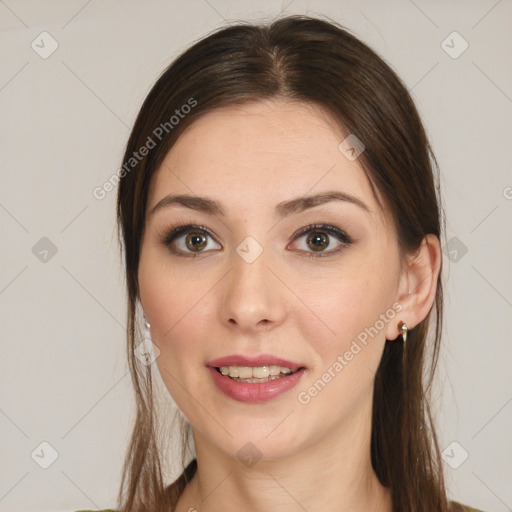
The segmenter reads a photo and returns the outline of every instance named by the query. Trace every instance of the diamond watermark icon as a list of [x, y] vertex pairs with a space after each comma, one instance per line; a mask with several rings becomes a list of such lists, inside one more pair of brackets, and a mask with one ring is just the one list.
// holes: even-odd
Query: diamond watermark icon
[[350, 161], [355, 161], [365, 149], [364, 143], [354, 134], [349, 134], [338, 146], [338, 150]]
[[59, 455], [57, 451], [53, 448], [51, 444], [46, 441], [42, 441], [31, 453], [31, 458], [43, 469], [48, 469], [57, 459]]
[[237, 458], [242, 462], [248, 467], [252, 467], [262, 458], [262, 454], [256, 446], [252, 442], [247, 442], [237, 453]]
[[450, 261], [456, 263], [462, 259], [466, 254], [468, 250], [467, 246], [457, 237], [452, 237], [443, 247], [443, 251]]
[[32, 252], [41, 262], [46, 263], [57, 253], [57, 247], [50, 239], [46, 237], [42, 237], [32, 248]]
[[134, 352], [137, 358], [146, 366], [150, 365], [158, 358], [160, 354], [160, 350], [151, 340], [146, 338], [137, 346]]
[[443, 450], [442, 455], [443, 460], [453, 469], [459, 468], [467, 459], [469, 455], [467, 451], [457, 442], [453, 441]]
[[248, 263], [252, 263], [262, 254], [263, 250], [262, 246], [252, 237], [248, 236], [237, 246], [236, 251], [242, 259]]
[[447, 36], [441, 43], [441, 48], [453, 59], [457, 59], [466, 51], [469, 46], [468, 42], [461, 36], [458, 32], [454, 31]]
[[43, 59], [47, 59], [58, 49], [59, 45], [57, 41], [47, 32], [43, 31], [32, 41], [31, 46], [34, 51]]

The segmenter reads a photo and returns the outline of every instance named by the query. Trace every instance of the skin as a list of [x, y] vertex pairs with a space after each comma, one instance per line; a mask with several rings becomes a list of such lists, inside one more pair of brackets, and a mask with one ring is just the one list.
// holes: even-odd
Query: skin
[[[397, 339], [400, 319], [411, 329], [426, 317], [434, 301], [441, 256], [439, 241], [433, 234], [426, 237], [418, 253], [402, 265], [394, 226], [379, 209], [362, 168], [339, 151], [338, 145], [344, 138], [324, 112], [310, 105], [273, 99], [226, 107], [208, 113], [186, 129], [152, 179], [138, 275], [142, 308], [151, 326], [151, 338], [160, 351], [156, 363], [166, 387], [193, 428], [198, 465], [197, 474], [182, 494], [176, 510], [224, 511], [237, 510], [392, 512], [391, 494], [379, 482], [370, 464], [371, 413], [374, 377], [387, 339]], [[307, 371], [293, 390], [266, 403], [241, 403], [222, 394], [213, 383], [206, 367], [208, 361], [231, 354], [255, 355], [265, 352], [306, 365]], [[298, 392], [308, 390], [366, 328], [374, 325], [385, 311], [396, 313], [360, 351], [308, 404], [299, 403]], [[206, 226], [213, 234], [203, 252], [187, 257], [174, 254], [160, 241], [169, 226], [176, 221]], [[351, 237], [354, 243], [320, 258], [308, 258], [306, 254], [317, 254], [305, 235], [293, 240], [297, 230], [316, 222], [336, 226]], [[280, 202], [329, 190], [344, 191], [362, 200], [372, 213], [348, 202], [332, 201], [277, 220], [273, 208]], [[152, 208], [170, 193], [205, 196], [222, 203], [226, 216], [214, 215], [174, 204], [151, 212]], [[254, 262], [248, 263], [234, 250], [248, 235], [254, 238], [264, 250]], [[262, 458], [251, 468], [237, 457], [238, 451], [250, 441]], [[173, 244], [193, 255], [184, 233]], [[340, 246], [335, 236], [329, 235], [326, 253]], [[391, 306], [397, 302], [401, 307], [399, 314]]]

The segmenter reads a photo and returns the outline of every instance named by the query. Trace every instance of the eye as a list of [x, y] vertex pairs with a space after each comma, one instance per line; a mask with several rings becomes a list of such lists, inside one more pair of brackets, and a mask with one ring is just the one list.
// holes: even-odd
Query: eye
[[351, 238], [345, 232], [334, 226], [323, 224], [314, 224], [306, 227], [300, 230], [294, 237], [294, 241], [304, 239], [302, 243], [298, 244], [300, 251], [305, 252], [307, 257], [323, 257], [331, 255], [338, 252], [353, 243]]
[[[206, 227], [193, 224], [170, 226], [160, 236], [161, 243], [169, 249], [169, 251], [179, 256], [193, 256], [212, 250], [217, 250], [223, 248], [214, 239], [212, 235]], [[354, 242], [344, 231], [334, 226], [325, 224], [308, 225], [293, 236], [293, 243], [301, 239], [305, 240], [299, 246], [299, 251], [310, 257], [324, 257], [337, 253]]]
[[195, 256], [195, 254], [217, 249], [221, 248], [220, 244], [214, 241], [212, 236], [207, 229], [203, 226], [188, 224], [168, 228], [161, 238], [161, 242], [172, 252], [181, 256]]

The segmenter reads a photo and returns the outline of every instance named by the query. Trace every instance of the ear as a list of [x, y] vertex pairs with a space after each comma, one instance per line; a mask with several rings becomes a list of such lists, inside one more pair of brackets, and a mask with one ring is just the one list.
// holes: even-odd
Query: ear
[[409, 330], [425, 319], [433, 305], [436, 295], [438, 278], [442, 265], [442, 253], [439, 240], [434, 234], [428, 234], [424, 238], [419, 249], [413, 256], [409, 257], [400, 277], [396, 301], [402, 305], [402, 309], [396, 316], [397, 321], [389, 322], [385, 337], [390, 340], [396, 339], [401, 332], [398, 327], [399, 321], [405, 321]]

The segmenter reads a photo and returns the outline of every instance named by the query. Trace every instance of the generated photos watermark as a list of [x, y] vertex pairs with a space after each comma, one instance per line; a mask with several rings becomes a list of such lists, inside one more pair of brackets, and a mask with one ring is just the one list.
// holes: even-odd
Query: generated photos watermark
[[392, 319], [403, 309], [403, 305], [396, 301], [385, 313], [381, 313], [378, 320], [376, 320], [372, 326], [366, 328], [357, 335], [356, 339], [353, 340], [349, 348], [342, 355], [338, 355], [335, 361], [326, 370], [319, 379], [305, 391], [301, 391], [297, 396], [298, 401], [303, 405], [309, 404], [313, 398], [317, 396], [327, 385], [330, 382], [361, 352], [362, 348], [366, 346], [370, 338], [372, 339], [379, 334]]
[[179, 109], [175, 109], [175, 114], [170, 117], [168, 121], [163, 122], [158, 125], [147, 138], [145, 143], [136, 151], [127, 160], [117, 172], [113, 174], [100, 186], [95, 187], [92, 192], [94, 198], [98, 200], [103, 200], [109, 192], [115, 189], [121, 179], [131, 172], [150, 152], [153, 149], [161, 142], [165, 135], [171, 132], [199, 102], [191, 97]]

